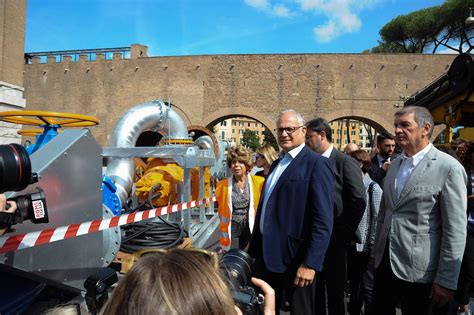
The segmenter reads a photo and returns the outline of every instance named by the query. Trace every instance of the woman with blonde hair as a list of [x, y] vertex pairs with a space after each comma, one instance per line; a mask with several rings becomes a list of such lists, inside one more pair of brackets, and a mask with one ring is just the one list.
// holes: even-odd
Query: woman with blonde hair
[[253, 165], [251, 152], [243, 146], [238, 146], [231, 148], [228, 152], [227, 163], [233, 175], [228, 178], [219, 181], [216, 188], [216, 196], [218, 204], [218, 212], [220, 220], [220, 244], [223, 250], [228, 250], [232, 248], [236, 248], [245, 249], [250, 239], [253, 228], [261, 192], [264, 180], [262, 177], [250, 175]]
[[260, 168], [264, 169], [260, 171], [255, 174], [256, 176], [260, 176], [266, 178], [268, 175], [270, 168], [272, 164], [277, 158], [277, 154], [274, 148], [270, 145], [267, 144], [258, 148], [257, 148], [255, 156], [255, 165]]

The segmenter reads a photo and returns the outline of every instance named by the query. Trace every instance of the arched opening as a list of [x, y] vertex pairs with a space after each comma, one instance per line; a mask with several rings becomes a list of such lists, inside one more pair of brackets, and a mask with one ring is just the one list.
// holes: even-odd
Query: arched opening
[[238, 114], [228, 114], [209, 122], [205, 127], [213, 131], [216, 136], [224, 140], [227, 140], [232, 146], [237, 145], [243, 145], [253, 150], [266, 143], [277, 147], [275, 138], [272, 132], [265, 124], [251, 116]]
[[380, 122], [374, 121], [366, 117], [352, 115], [350, 116], [342, 116], [329, 121], [332, 131], [332, 141], [336, 149], [343, 150], [350, 143], [356, 144], [359, 148], [370, 152], [376, 145], [376, 138], [378, 134], [392, 134], [393, 132], [388, 131]]

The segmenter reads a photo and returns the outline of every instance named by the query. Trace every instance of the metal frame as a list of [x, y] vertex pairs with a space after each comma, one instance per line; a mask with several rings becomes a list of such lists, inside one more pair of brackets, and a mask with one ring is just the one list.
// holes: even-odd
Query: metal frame
[[[174, 162], [184, 168], [184, 182], [181, 188], [180, 202], [185, 202], [190, 201], [191, 195], [191, 177], [190, 172], [192, 168], [199, 167], [199, 175], [200, 198], [204, 198], [204, 167], [209, 166], [213, 166], [215, 163], [214, 153], [209, 149], [200, 149], [195, 146], [171, 145], [160, 147], [133, 147], [129, 148], [111, 147], [103, 147], [103, 157], [116, 157], [123, 158], [148, 157], [159, 158], [166, 162]], [[215, 224], [209, 224], [210, 221], [214, 222], [216, 216], [212, 202], [207, 214], [205, 206], [200, 206], [198, 211], [194, 212], [190, 209], [184, 210], [177, 216], [181, 221], [186, 232], [192, 237], [195, 244], [204, 244], [211, 235], [213, 231], [202, 233], [202, 229], [210, 228], [214, 229], [218, 226]]]

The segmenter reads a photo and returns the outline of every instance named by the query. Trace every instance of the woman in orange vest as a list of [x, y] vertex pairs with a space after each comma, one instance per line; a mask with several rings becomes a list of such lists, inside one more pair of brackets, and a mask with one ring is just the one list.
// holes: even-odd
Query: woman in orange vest
[[228, 165], [232, 173], [231, 177], [222, 180], [218, 182], [216, 190], [216, 196], [218, 204], [218, 212], [220, 220], [220, 246], [226, 251], [232, 248], [236, 248], [245, 249], [250, 239], [253, 228], [261, 190], [263, 186], [264, 178], [258, 176], [254, 176], [249, 174], [253, 167], [252, 154], [249, 150], [242, 146], [236, 146], [229, 150], [227, 160]]

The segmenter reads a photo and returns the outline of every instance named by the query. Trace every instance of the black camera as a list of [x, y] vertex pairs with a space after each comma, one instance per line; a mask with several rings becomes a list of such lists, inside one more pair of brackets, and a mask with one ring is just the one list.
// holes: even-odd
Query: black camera
[[[38, 182], [38, 175], [31, 172], [31, 161], [25, 148], [18, 144], [10, 144], [8, 145], [0, 145], [0, 194], [9, 191], [20, 191], [24, 189], [29, 185]], [[7, 226], [29, 220], [36, 224], [49, 222], [44, 191], [37, 187], [38, 191], [27, 195], [17, 196], [8, 200], [17, 202], [17, 210], [13, 213], [0, 212], [0, 225]], [[7, 203], [7, 210], [9, 206]]]
[[262, 313], [263, 301], [263, 297], [259, 295], [258, 291], [251, 285], [252, 264], [252, 260], [249, 254], [239, 249], [232, 249], [226, 253], [221, 257], [219, 267], [221, 273], [227, 281], [233, 298], [235, 303], [244, 314], [257, 314]]
[[116, 271], [110, 268], [100, 268], [95, 274], [90, 276], [85, 280], [84, 285], [86, 292], [85, 298], [88, 309], [92, 314], [97, 314], [101, 309], [107, 300], [108, 298], [108, 290], [112, 285], [118, 281], [118, 277]]

